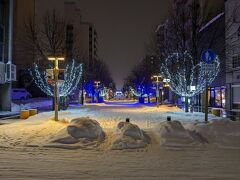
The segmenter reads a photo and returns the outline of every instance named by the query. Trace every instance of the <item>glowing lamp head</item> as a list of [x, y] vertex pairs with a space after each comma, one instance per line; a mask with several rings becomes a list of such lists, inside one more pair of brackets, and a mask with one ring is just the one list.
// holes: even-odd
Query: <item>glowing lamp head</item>
[[53, 61], [57, 60], [60, 61], [64, 61], [65, 58], [62, 56], [50, 56], [49, 55], [48, 60]]

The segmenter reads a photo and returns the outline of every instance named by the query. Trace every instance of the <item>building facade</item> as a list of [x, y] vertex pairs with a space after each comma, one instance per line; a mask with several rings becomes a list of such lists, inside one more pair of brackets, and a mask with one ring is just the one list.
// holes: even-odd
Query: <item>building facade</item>
[[[208, 90], [208, 107], [226, 108], [226, 85], [225, 87], [226, 81], [226, 66], [225, 45], [225, 13], [221, 12], [214, 17], [209, 21], [200, 29], [200, 33], [203, 34], [200, 46], [202, 50], [208, 49], [212, 49], [220, 59], [220, 69], [218, 74], [215, 80], [213, 81]], [[202, 97], [202, 104], [205, 104], [205, 95], [203, 92]]]
[[227, 99], [226, 106], [229, 113], [228, 114], [234, 118], [238, 117], [239, 118], [240, 117], [235, 115], [239, 115], [240, 107], [240, 1], [238, 0], [228, 0], [226, 1], [225, 2], [225, 7], [226, 17], [225, 21], [226, 25], [226, 57], [227, 61], [226, 66], [226, 77], [227, 95]]
[[0, 0], [0, 111], [11, 111], [11, 82], [16, 79], [16, 68], [17, 67], [12, 64], [12, 55], [13, 25], [13, 0]]
[[[226, 69], [225, 61], [226, 63], [225, 50], [225, 12], [218, 12], [218, 14], [214, 16], [201, 26], [196, 28], [197, 38], [199, 39], [196, 39], [197, 43], [195, 59], [194, 58], [195, 63], [199, 63], [201, 60], [201, 54], [204, 50], [208, 49], [212, 49], [219, 57], [220, 61], [220, 70], [216, 79], [213, 81], [208, 90], [209, 97], [208, 98], [208, 106], [211, 107], [225, 108], [226, 104]], [[158, 48], [160, 51], [160, 55], [164, 60], [168, 55], [173, 50], [178, 52], [178, 46], [176, 44], [177, 39], [172, 38], [175, 34], [174, 24], [170, 18], [163, 23], [164, 24], [159, 25], [156, 31], [157, 40]], [[184, 9], [190, 6], [195, 1], [185, 0], [176, 0], [174, 6], [175, 10], [180, 7]], [[186, 43], [187, 48], [193, 55], [194, 49], [192, 42], [192, 37], [190, 32], [184, 31], [187, 38]], [[201, 94], [193, 99], [195, 106], [201, 106], [205, 104], [205, 93]], [[174, 22], [177, 23], [181, 23], [190, 31], [192, 27], [191, 21], [188, 19], [186, 19], [182, 22]], [[169, 101], [176, 104], [176, 97], [173, 95], [169, 96]], [[179, 97], [178, 99], [178, 103], [182, 104], [185, 98]]]

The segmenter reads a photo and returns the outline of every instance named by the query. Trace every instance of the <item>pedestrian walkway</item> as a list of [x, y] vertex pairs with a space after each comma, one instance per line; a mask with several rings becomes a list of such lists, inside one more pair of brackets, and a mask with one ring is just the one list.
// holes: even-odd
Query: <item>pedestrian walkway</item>
[[0, 118], [11, 117], [11, 116], [15, 116], [19, 115], [19, 112], [3, 111], [0, 111]]

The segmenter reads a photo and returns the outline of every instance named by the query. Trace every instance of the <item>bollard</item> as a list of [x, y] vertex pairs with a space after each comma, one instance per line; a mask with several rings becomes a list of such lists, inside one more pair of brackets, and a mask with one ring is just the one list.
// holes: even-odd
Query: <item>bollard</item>
[[215, 108], [211, 109], [211, 113], [216, 116], [220, 117], [221, 115], [221, 110], [219, 109], [213, 109]]
[[171, 121], [171, 116], [167, 116], [167, 121]]
[[37, 114], [37, 109], [29, 109], [29, 116], [32, 116]]
[[29, 116], [29, 110], [21, 110], [20, 113], [20, 119], [27, 119]]

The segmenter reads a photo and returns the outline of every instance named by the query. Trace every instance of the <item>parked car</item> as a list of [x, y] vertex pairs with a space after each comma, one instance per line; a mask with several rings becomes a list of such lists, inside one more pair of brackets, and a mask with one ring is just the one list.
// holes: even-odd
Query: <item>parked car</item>
[[12, 89], [11, 94], [12, 100], [26, 100], [32, 97], [30, 93], [25, 89], [24, 88], [20, 88], [18, 89]]
[[125, 98], [123, 93], [120, 91], [116, 91], [115, 95], [115, 99], [118, 100], [123, 100]]

